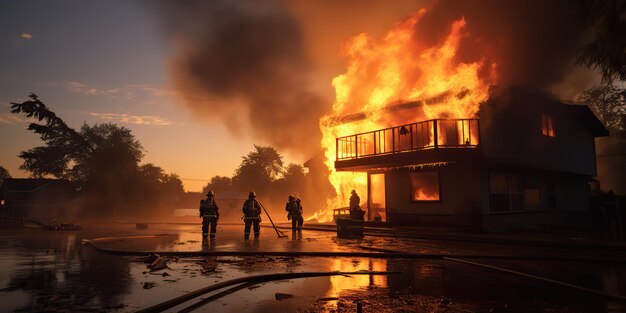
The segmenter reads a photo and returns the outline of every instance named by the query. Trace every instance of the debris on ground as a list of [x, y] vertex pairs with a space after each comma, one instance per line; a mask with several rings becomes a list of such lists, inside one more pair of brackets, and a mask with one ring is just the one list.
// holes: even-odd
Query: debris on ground
[[137, 257], [132, 260], [134, 260], [138, 262], [149, 263], [151, 264], [160, 257], [158, 254], [154, 253], [150, 254], [151, 255]]
[[258, 285], [254, 285], [247, 288], [247, 289], [251, 290], [261, 287]]
[[136, 223], [136, 229], [146, 229], [148, 228], [148, 224], [142, 223]]
[[449, 305], [452, 301], [450, 299], [446, 298], [442, 298], [440, 301], [440, 305]]
[[77, 231], [83, 229], [79, 226], [74, 224], [56, 220], [57, 219], [50, 220], [50, 224], [41, 224], [41, 226], [44, 230], [61, 231]]
[[281, 293], [276, 293], [275, 295], [275, 299], [279, 301], [282, 301], [293, 297], [295, 296], [291, 294]]
[[150, 272], [153, 272], [161, 270], [166, 269], [168, 268], [167, 264], [167, 260], [159, 256], [156, 260], [147, 267], [150, 268]]
[[144, 282], [143, 285], [143, 289], [150, 289], [155, 287], [156, 285], [156, 283], [154, 282]]
[[340, 299], [337, 297], [325, 297], [323, 298], [319, 298], [316, 300], [321, 301], [335, 301]]

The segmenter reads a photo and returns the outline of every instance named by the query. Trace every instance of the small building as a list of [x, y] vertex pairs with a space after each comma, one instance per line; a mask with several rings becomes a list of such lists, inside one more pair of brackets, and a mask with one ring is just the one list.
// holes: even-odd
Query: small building
[[458, 227], [489, 230], [551, 226], [584, 226], [590, 222], [590, 192], [589, 185], [596, 173], [595, 137], [608, 136], [608, 131], [587, 106], [565, 104], [542, 93], [519, 89], [490, 100], [482, 106], [477, 118], [428, 120], [337, 138], [337, 152], [335, 167], [337, 171], [365, 172], [368, 176], [367, 220], [380, 220], [399, 225]]
[[73, 202], [76, 198], [76, 191], [69, 180], [61, 179], [30, 179], [10, 178], [4, 180], [0, 188], [0, 198], [2, 201], [2, 211], [1, 216], [4, 218], [17, 218], [35, 220], [42, 222], [46, 222], [52, 219], [63, 219], [71, 217], [75, 214], [76, 207]]
[[215, 200], [220, 208], [220, 221], [236, 222], [240, 222], [242, 214], [242, 206], [244, 202], [248, 199], [248, 194], [239, 192], [233, 190], [215, 191]]

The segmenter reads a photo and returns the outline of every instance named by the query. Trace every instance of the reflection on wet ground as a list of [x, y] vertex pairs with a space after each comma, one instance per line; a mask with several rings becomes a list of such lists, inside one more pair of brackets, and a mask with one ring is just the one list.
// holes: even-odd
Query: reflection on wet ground
[[[357, 302], [361, 302], [365, 312], [625, 312], [623, 304], [583, 293], [466, 265], [440, 260], [405, 260], [399, 259], [284, 257], [167, 257], [167, 269], [151, 272], [139, 258], [102, 254], [87, 246], [80, 245], [81, 240], [111, 236], [120, 238], [99, 243], [107, 248], [118, 250], [167, 251], [360, 251], [361, 245], [423, 253], [559, 255], [596, 256], [618, 256], [617, 252], [577, 251], [551, 248], [444, 242], [391, 238], [337, 239], [333, 233], [312, 231], [288, 233], [289, 237], [277, 239], [272, 229], [264, 228], [261, 239], [244, 241], [241, 226], [221, 226], [216, 240], [202, 241], [198, 227], [186, 225], [152, 225], [146, 230], [135, 230], [131, 224], [112, 224], [108, 225], [85, 225], [81, 232], [61, 232], [25, 231], [0, 233], [0, 301], [3, 311], [135, 311], [206, 286], [233, 278], [270, 273], [316, 271], [399, 271], [403, 274], [384, 276], [356, 275], [285, 280], [264, 283], [246, 288], [200, 307], [197, 311], [214, 312], [355, 312]], [[616, 294], [626, 295], [626, 265], [611, 263], [592, 263], [495, 260], [489, 259], [476, 261], [563, 281]], [[277, 300], [276, 292], [294, 296]], [[195, 302], [191, 301], [172, 310], [180, 310]], [[126, 238], [139, 235], [146, 237]]]

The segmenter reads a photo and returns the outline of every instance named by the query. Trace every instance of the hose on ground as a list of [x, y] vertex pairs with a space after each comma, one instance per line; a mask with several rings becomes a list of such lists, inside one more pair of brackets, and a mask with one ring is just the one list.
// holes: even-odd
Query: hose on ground
[[626, 301], [626, 296], [618, 295], [584, 287], [555, 280], [543, 277], [525, 273], [511, 270], [500, 267], [490, 265], [461, 259], [448, 257], [443, 257], [444, 260], [467, 264], [483, 268], [506, 273], [527, 278], [544, 282], [555, 285], [593, 294], [610, 299], [622, 301]]
[[313, 272], [291, 273], [281, 273], [260, 275], [243, 277], [233, 279], [214, 284], [185, 294], [152, 306], [138, 311], [136, 313], [148, 313], [161, 312], [181, 304], [204, 294], [238, 284], [254, 282], [255, 283], [260, 283], [269, 281], [312, 277], [318, 277], [342, 275], [381, 275], [398, 274], [401, 272], [388, 272], [384, 271], [378, 272], [374, 271], [368, 272], [362, 271], [364, 272]]
[[[303, 257], [352, 257], [367, 258], [390, 259], [442, 259], [445, 257], [452, 257], [462, 259], [487, 259], [520, 260], [557, 261], [592, 262], [621, 263], [626, 262], [626, 259], [614, 258], [596, 258], [574, 257], [544, 256], [491, 255], [469, 254], [439, 254], [411, 253], [366, 247], [360, 246], [360, 248], [368, 250], [378, 251], [377, 253], [352, 251], [134, 251], [106, 249], [98, 246], [94, 242], [101, 242], [113, 239], [120, 239], [112, 237], [107, 237], [90, 240], [83, 240], [82, 244], [93, 248], [97, 251], [108, 254], [127, 256], [145, 256], [151, 254], [158, 254], [162, 256], [193, 257], [191, 256], [209, 256], [213, 257], [224, 256], [238, 256], [242, 257], [251, 256], [280, 256]], [[157, 238], [160, 236], [137, 236], [124, 238], [147, 238], [152, 237]]]

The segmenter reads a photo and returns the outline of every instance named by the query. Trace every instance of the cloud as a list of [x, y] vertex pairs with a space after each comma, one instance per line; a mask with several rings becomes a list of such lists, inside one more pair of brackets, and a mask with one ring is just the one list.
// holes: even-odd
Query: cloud
[[32, 39], [33, 35], [32, 37], [32, 34], [28, 33], [22, 33], [20, 36], [21, 38], [29, 40]]
[[139, 125], [146, 125], [167, 126], [173, 124], [167, 118], [159, 116], [151, 115], [134, 115], [123, 113], [111, 113], [89, 112], [89, 116], [94, 116], [107, 121], [123, 123]]
[[27, 123], [32, 121], [30, 120], [22, 117], [11, 113], [0, 113], [0, 124], [7, 124], [11, 125], [14, 124]]
[[128, 84], [118, 87], [106, 89], [100, 88], [76, 81], [67, 82], [68, 90], [72, 92], [77, 93], [95, 96], [107, 96], [116, 97], [121, 96], [131, 100], [141, 93], [151, 96], [158, 97], [172, 97], [178, 94], [174, 91], [158, 88], [148, 84]]

